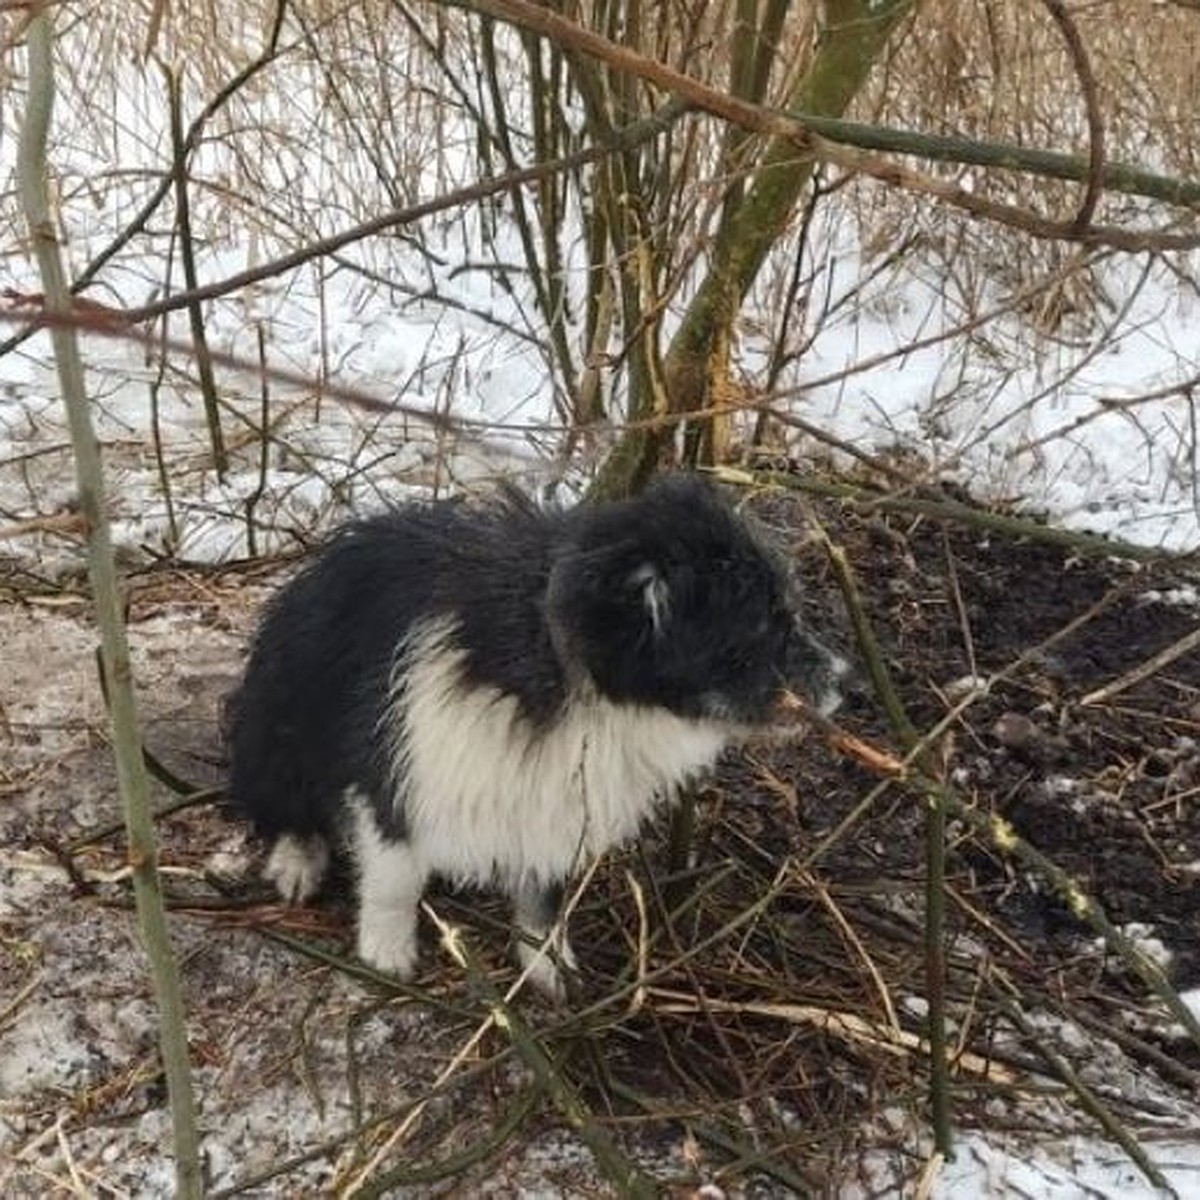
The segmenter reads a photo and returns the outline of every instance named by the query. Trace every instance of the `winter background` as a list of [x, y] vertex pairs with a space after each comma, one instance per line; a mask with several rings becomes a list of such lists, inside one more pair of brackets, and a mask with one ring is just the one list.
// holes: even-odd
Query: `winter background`
[[[231, 464], [218, 479], [193, 359], [164, 342], [189, 338], [186, 312], [141, 325], [142, 340], [89, 336], [82, 341], [121, 564], [217, 564], [298, 550], [338, 518], [409, 494], [452, 493], [506, 476], [561, 500], [579, 494], [618, 435], [626, 380], [619, 322], [597, 354], [583, 322], [588, 250], [578, 191], [567, 189], [559, 227], [562, 334], [578, 373], [595, 367], [609, 416], [581, 437], [566, 417], [567, 389], [508, 197], [448, 208], [229, 292], [202, 306], [209, 346], [241, 365], [217, 364], [220, 421]], [[733, 360], [741, 388], [825, 435], [774, 424], [766, 449], [800, 466], [847, 472], [862, 466], [839, 443], [908, 472], [914, 482], [950, 482], [982, 502], [1175, 553], [1200, 549], [1196, 456], [1200, 307], [1193, 256], [1043, 243], [824, 167], [817, 200], [781, 239], [742, 310]], [[224, 281], [379, 215], [468, 186], [504, 167], [494, 148], [483, 168], [480, 129], [499, 118], [486, 82], [479, 25], [435, 5], [327, 5], [294, 5], [283, 23], [278, 55], [212, 114], [187, 160], [198, 279]], [[262, 51], [273, 12], [248, 4], [132, 7], [124, 14], [60, 5], [57, 103], [49, 157], [69, 273], [77, 279], [104, 256], [84, 295], [115, 310], [153, 304], [183, 289], [177, 216], [170, 193], [133, 238], [115, 242], [172, 165], [167, 75], [179, 78], [185, 128], [226, 81]], [[21, 336], [22, 303], [41, 291], [19, 208], [14, 170], [26, 79], [18, 11], [1, 18], [0, 222], [8, 320], [0, 329], [0, 552], [31, 577], [51, 582], [79, 575], [81, 546], [54, 526], [73, 504], [72, 453], [46, 334]], [[972, 40], [985, 5], [933, 4], [883, 72], [876, 72], [860, 103], [864, 119], [1079, 151], [1087, 137], [1075, 82], [1045, 30], [1045, 63], [1009, 28], [1012, 69], [1001, 73]], [[1200, 131], [1194, 106], [1200, 14], [1170, 5], [1117, 5], [1085, 23], [1109, 103], [1109, 155], [1195, 180]], [[957, 1160], [906, 1186], [942, 1196], [1153, 1194], [1120, 1152], [1101, 1139], [998, 1130], [964, 1137]], [[0, 1167], [52, 1131], [53, 1171], [67, 1177], [69, 1126], [16, 1119], [32, 1085], [12, 1064], [37, 1059], [36, 1088], [67, 1093], [78, 1083], [81, 1034], [64, 1013], [31, 1001], [11, 960], [0, 980]], [[703, 270], [715, 196], [717, 124], [688, 117], [703, 145], [686, 180], [694, 241], [661, 317], [665, 345]], [[496, 27], [497, 70], [515, 155], [522, 164], [535, 158], [525, 45], [510, 29]], [[1071, 213], [1076, 188], [973, 168], [944, 167], [961, 184], [1045, 210]], [[1200, 1193], [1200, 1121], [1191, 1113], [1191, 1133], [1153, 1149], [1180, 1195]], [[28, 859], [10, 853], [0, 868], [0, 922], [56, 880], [50, 872], [31, 883]], [[1110, 198], [1102, 211], [1113, 224], [1194, 228], [1194, 211]], [[1113, 42], [1126, 20], [1144, 21], [1131, 54], [1154, 52], [1153, 78], [1128, 75]], [[147, 1148], [126, 1189], [144, 1195], [165, 1187], [161, 1153]], [[925, 1135], [900, 1111], [881, 1114], [880, 1146]], [[6, 674], [42, 651], [14, 636], [0, 648]], [[739, 463], [753, 462], [749, 413], [736, 422]], [[900, 1168], [880, 1149], [876, 1185], [886, 1193]], [[288, 1099], [278, 1090], [257, 1101], [263, 1121]], [[560, 114], [573, 133], [584, 123], [579, 105]], [[64, 667], [89, 639], [50, 656]]]

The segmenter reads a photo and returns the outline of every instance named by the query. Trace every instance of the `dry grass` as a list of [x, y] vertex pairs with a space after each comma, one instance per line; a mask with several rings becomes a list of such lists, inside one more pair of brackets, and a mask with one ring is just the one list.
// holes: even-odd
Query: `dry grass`
[[[977, 0], [931, 0], [892, 47], [855, 108], [859, 116], [887, 124], [1026, 147], [1053, 148], [1087, 157], [1089, 145], [1086, 108], [1075, 66], [1062, 35], [1041, 3], [998, 4]], [[1105, 157], [1185, 178], [1195, 178], [1200, 165], [1193, 99], [1200, 80], [1200, 20], [1170, 4], [1116, 3], [1072, 5], [1069, 10], [1085, 46], [1104, 117]], [[1014, 290], [1052, 275], [1077, 255], [1073, 247], [1038, 242], [1004, 229], [966, 226], [955, 216], [877, 188], [855, 189], [866, 240], [893, 245], [915, 229], [945, 246], [946, 261], [971, 259], [992, 282]], [[970, 178], [974, 190], [999, 200], [1024, 204], [1047, 216], [1066, 220], [1077, 210], [1083, 191], [1077, 184], [944, 164], [933, 169]], [[1096, 218], [1117, 221], [1146, 212], [1147, 205], [1126, 198], [1107, 197]], [[1085, 269], [1066, 304], [1071, 310], [1094, 315], [1098, 297]]]

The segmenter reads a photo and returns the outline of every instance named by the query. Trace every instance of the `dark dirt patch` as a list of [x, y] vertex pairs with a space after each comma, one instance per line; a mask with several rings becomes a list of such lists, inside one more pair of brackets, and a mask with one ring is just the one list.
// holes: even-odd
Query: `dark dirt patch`
[[[959, 790], [1012, 822], [1016, 829], [1077, 878], [1118, 924], [1149, 923], [1175, 952], [1175, 979], [1182, 988], [1200, 981], [1200, 803], [1200, 652], [1194, 648], [1106, 702], [1083, 707], [1080, 699], [1151, 660], [1197, 630], [1200, 614], [1191, 572], [1164, 564], [1142, 567], [1111, 559], [1075, 558], [1033, 541], [1016, 542], [924, 521], [906, 530], [889, 521], [889, 537], [881, 538], [859, 520], [842, 521], [837, 531], [863, 581], [865, 600], [910, 714], [922, 730], [945, 715], [954, 682], [972, 674], [991, 675], [1025, 658], [1027, 662], [966, 713], [953, 729], [947, 769]], [[961, 886], [971, 886], [995, 913], [1016, 918], [1015, 932], [1026, 938], [1082, 928], [1047, 891], [1019, 878], [993, 852], [966, 839], [956, 847]], [[846, 719], [867, 733], [883, 734], [877, 719], [859, 711]], [[893, 815], [886, 824], [894, 862], [905, 821]]]
[[[1075, 558], [1034, 541], [1015, 542], [958, 526], [875, 517], [774, 497], [757, 502], [768, 523], [791, 532], [807, 584], [807, 616], [832, 639], [850, 647], [840, 596], [821, 549], [803, 536], [813, 515], [848, 552], [889, 667], [917, 728], [930, 729], [961, 696], [957, 681], [1019, 667], [955, 721], [942, 745], [946, 778], [980, 809], [1000, 816], [1077, 880], [1119, 927], [1145, 926], [1172, 952], [1170, 975], [1181, 990], [1200, 981], [1200, 654], [1193, 650], [1102, 704], [1083, 707], [1081, 698], [1150, 660], [1198, 628], [1191, 572], [1179, 565], [1136, 566], [1113, 559]], [[925, 818], [921, 803], [890, 788], [815, 860], [813, 854], [878, 781], [857, 764], [833, 756], [815, 736], [798, 746], [758, 747], [728, 761], [701, 797], [698, 843], [700, 877], [712, 889], [680, 921], [683, 946], [714, 936], [754, 899], [774, 889], [770, 907], [683, 972], [669, 971], [660, 986], [732, 1002], [737, 1016], [698, 1012], [674, 1021], [625, 1021], [665, 1054], [675, 1088], [701, 1107], [706, 1096], [768, 1097], [795, 1109], [811, 1140], [792, 1138], [786, 1160], [833, 1172], [855, 1114], [900, 1096], [920, 1096], [920, 1073], [854, 1038], [796, 1024], [781, 1042], [779, 1025], [761, 1005], [795, 1003], [881, 1021], [883, 989], [895, 999], [925, 994], [921, 923], [925, 866]], [[952, 821], [949, 864], [950, 1010], [973, 1013], [974, 1029], [963, 1045], [1000, 1054], [1000, 995], [1018, 995], [1029, 1008], [1071, 1016], [1102, 1036], [1138, 1035], [1125, 1046], [1164, 1075], [1195, 1089], [1200, 1060], [1190, 1043], [1133, 1017], [1148, 1006], [1143, 986], [1127, 976], [1045, 883]], [[620, 932], [637, 919], [615, 866], [606, 879], [589, 965], [611, 981], [628, 961]], [[874, 700], [860, 695], [838, 717], [848, 730], [884, 745], [895, 744]], [[990, 1089], [962, 1076], [957, 1119], [968, 1121]], [[899, 1014], [904, 1028], [920, 1031], [920, 1006]], [[653, 871], [661, 871], [666, 851], [661, 841], [650, 851]], [[1010, 1050], [1011, 1061], [1028, 1061], [1029, 1050]]]
[[[955, 682], [1020, 666], [954, 722], [942, 744], [946, 776], [961, 796], [1010, 821], [1018, 832], [1071, 874], [1119, 926], [1144, 925], [1171, 950], [1170, 976], [1181, 990], [1200, 983], [1200, 656], [1193, 648], [1105, 702], [1086, 706], [1080, 701], [1194, 634], [1200, 624], [1194, 570], [1181, 563], [1140, 566], [1110, 558], [1074, 557], [1033, 540], [1015, 541], [958, 525], [851, 514], [822, 506], [817, 515], [852, 560], [882, 650], [912, 719], [922, 731], [935, 725], [962, 695]], [[1064, 1006], [1087, 1001], [1100, 1021], [1143, 1000], [1143, 991], [1088, 947], [1093, 935], [1045, 884], [953, 823], [950, 882], [958, 898], [952, 924], [1004, 968], [1036, 989], [1053, 989]], [[868, 928], [919, 912], [924, 856], [924, 817], [920, 804], [896, 794], [882, 798], [816, 865], [830, 891], [848, 897], [851, 911]], [[778, 815], [779, 779], [797, 787], [796, 822], [767, 818], [757, 841], [804, 855], [853, 808], [872, 782], [861, 769], [809, 747], [763, 755], [767, 779], [737, 763], [723, 777], [728, 802], [739, 805], [747, 792], [760, 798], [756, 812]], [[852, 732], [895, 745], [873, 702], [857, 700], [839, 717]], [[813, 612], [838, 611], [838, 592], [814, 548], [802, 552], [812, 564]], [[808, 504], [773, 499], [765, 505], [775, 522], [801, 527]], [[1168, 1053], [1197, 1067], [1196, 1048], [1172, 1042]]]

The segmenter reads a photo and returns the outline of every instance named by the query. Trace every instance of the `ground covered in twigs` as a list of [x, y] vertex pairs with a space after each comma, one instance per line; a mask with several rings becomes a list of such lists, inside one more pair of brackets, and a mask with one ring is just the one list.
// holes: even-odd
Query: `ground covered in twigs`
[[[928, 1160], [923, 934], [925, 811], [919, 799], [809, 737], [732, 756], [699, 794], [691, 860], [671, 871], [665, 820], [639, 848], [605, 862], [580, 900], [573, 927], [583, 969], [578, 993], [562, 1013], [517, 997], [501, 1027], [488, 1019], [492, 990], [512, 983], [502, 908], [490, 898], [438, 893], [433, 907], [462, 932], [480, 973], [470, 981], [428, 934], [423, 973], [412, 989], [369, 978], [351, 960], [349, 905], [336, 892], [310, 910], [280, 908], [255, 880], [257, 847], [205, 792], [159, 822], [185, 986], [208, 1167], [214, 1190], [273, 1196], [376, 1189], [400, 1195], [607, 1195], [623, 1159], [674, 1194], [888, 1194], [927, 1182], [946, 1195], [1027, 1189], [1043, 1195], [1124, 1194], [1156, 1166], [1200, 1187], [1200, 1050], [1043, 881], [959, 820], [949, 822], [947, 984], [960, 1162], [939, 1172]], [[1200, 980], [1200, 653], [1189, 646], [1200, 600], [1191, 568], [1088, 556], [966, 523], [774, 494], [751, 503], [798, 555], [811, 619], [847, 647], [853, 642], [817, 526], [847, 550], [884, 655], [919, 731], [930, 731], [984, 679], [1005, 674], [951, 722], [929, 751], [957, 797], [1004, 819], [1066, 870], [1184, 991]], [[0, 568], [0, 1195], [168, 1193], [169, 1138], [149, 994], [131, 913], [90, 623], [80, 579], [39, 577], [35, 558], [12, 554]], [[220, 786], [219, 715], [257, 609], [286, 564], [198, 569], [159, 564], [131, 576], [130, 619], [147, 746], [184, 791]], [[840, 718], [855, 735], [895, 747], [877, 706], [864, 694]], [[969, 1174], [981, 1151], [974, 1130], [1008, 1154]], [[1105, 1122], [1109, 1144], [1099, 1159], [1086, 1154]]]

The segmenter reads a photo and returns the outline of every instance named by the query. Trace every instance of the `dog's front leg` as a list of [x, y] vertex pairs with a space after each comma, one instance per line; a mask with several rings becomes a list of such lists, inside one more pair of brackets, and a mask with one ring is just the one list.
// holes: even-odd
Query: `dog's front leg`
[[358, 955], [363, 961], [380, 970], [393, 973], [402, 979], [412, 978], [418, 957], [418, 907], [430, 871], [408, 841], [388, 839], [381, 835], [368, 805], [362, 804], [355, 812], [355, 854], [358, 870]]
[[565, 919], [560, 919], [563, 889], [561, 884], [544, 884], [525, 877], [511, 891], [517, 939], [517, 960], [530, 983], [555, 1003], [561, 1003], [567, 998], [563, 971], [574, 971], [577, 965], [568, 938]]

